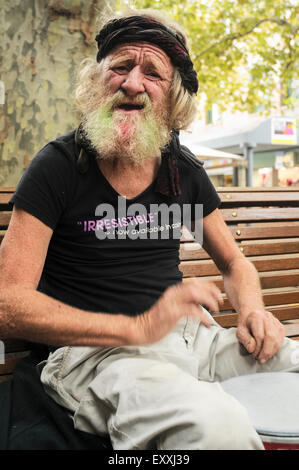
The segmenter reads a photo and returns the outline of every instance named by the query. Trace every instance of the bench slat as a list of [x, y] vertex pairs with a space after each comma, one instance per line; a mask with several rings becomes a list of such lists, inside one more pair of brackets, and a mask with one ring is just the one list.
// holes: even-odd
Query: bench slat
[[8, 205], [9, 202], [13, 194], [14, 193], [0, 193], [0, 204], [4, 205]]
[[299, 216], [299, 212], [298, 208], [294, 208], [286, 207], [278, 208], [266, 207], [262, 208], [258, 207], [253, 207], [247, 208], [241, 207], [243, 208], [229, 209], [220, 209], [225, 221], [228, 222], [244, 221], [279, 220], [296, 220]]
[[[296, 319], [298, 319], [299, 315], [299, 304], [293, 306], [281, 306], [273, 307], [269, 309], [273, 314], [277, 318], [281, 321]], [[226, 328], [238, 325], [237, 324], [238, 314], [234, 313], [220, 313], [212, 316], [221, 326]]]
[[5, 358], [5, 362], [4, 364], [0, 364], [0, 376], [3, 375], [11, 374], [17, 364], [22, 358], [23, 357], [13, 358], [7, 357]]
[[297, 199], [299, 204], [299, 191], [290, 192], [285, 190], [283, 191], [272, 191], [274, 192], [266, 191], [239, 192], [234, 192], [227, 190], [229, 191], [220, 192], [218, 191], [221, 201], [227, 205], [231, 204], [237, 206], [240, 202], [243, 206], [245, 202], [251, 205], [251, 206], [258, 203], [262, 205], [269, 205], [267, 203], [272, 203], [285, 204], [286, 202], [295, 204]]
[[291, 337], [296, 336], [299, 334], [299, 325], [295, 323], [294, 324], [290, 323], [290, 324], [285, 325], [286, 336], [293, 338]]
[[219, 186], [218, 188], [217, 186], [217, 191], [219, 194], [228, 192], [237, 193], [245, 193], [249, 194], [253, 192], [262, 192], [266, 193], [279, 192], [279, 193], [283, 192], [294, 193], [298, 192], [298, 188], [296, 187], [281, 187], [277, 186], [269, 187], [262, 187], [264, 186], [258, 187], [223, 187]]
[[[257, 240], [247, 240], [239, 242], [239, 247], [245, 256], [273, 254], [299, 253], [299, 239], [295, 238], [290, 238], [288, 239], [277, 239], [263, 240], [265, 239]], [[180, 251], [180, 257], [181, 261], [197, 259], [209, 259], [210, 257], [208, 253], [196, 242], [187, 242], [181, 244]]]
[[[297, 268], [296, 270], [265, 272], [259, 273], [260, 280], [262, 289], [274, 288], [283, 287], [295, 287], [299, 286], [299, 271]], [[221, 275], [213, 275], [211, 276], [201, 276], [201, 279], [209, 280], [214, 282], [221, 291], [224, 292], [223, 280]], [[185, 283], [186, 282], [196, 277], [182, 278]]]
[[7, 227], [10, 221], [11, 216], [11, 212], [7, 211], [2, 211], [4, 212], [0, 212], [0, 226], [3, 227]]
[[249, 240], [245, 241], [241, 241], [239, 246], [245, 256], [259, 255], [274, 254], [299, 253], [299, 239], [295, 238], [290, 238], [286, 239], [254, 240], [256, 241]]
[[4, 193], [9, 192], [14, 193], [16, 188], [14, 187], [0, 187], [0, 193]]
[[9, 374], [5, 375], [0, 375], [0, 383], [6, 381], [12, 377], [12, 374]]
[[[299, 288], [295, 288], [291, 289], [286, 287], [287, 290], [283, 291], [283, 287], [278, 289], [274, 289], [262, 290], [263, 300], [266, 307], [269, 307], [280, 304], [288, 304], [299, 303]], [[222, 305], [221, 306], [221, 311], [233, 310], [232, 306], [226, 296]]]
[[[267, 224], [263, 224], [258, 223], [247, 225], [243, 224], [235, 225], [229, 225], [228, 227], [232, 234], [236, 240], [251, 239], [251, 240], [258, 239], [263, 239], [270, 238], [268, 239], [280, 238], [287, 237], [285, 238], [295, 237], [299, 237], [299, 222], [286, 221], [282, 224], [278, 225], [273, 222], [268, 222]], [[194, 238], [187, 229], [186, 227], [182, 227], [182, 232], [181, 243], [194, 242]]]
[[[292, 254], [284, 254], [264, 256], [253, 256], [247, 258], [251, 261], [259, 272], [283, 270], [295, 269], [299, 269], [299, 254], [290, 253]], [[179, 268], [183, 274], [184, 277], [187, 277], [215, 275], [220, 273], [213, 260], [209, 259], [208, 260], [202, 259], [204, 260], [198, 260], [184, 261], [180, 263]]]
[[283, 226], [277, 226], [272, 224], [261, 226], [254, 225], [246, 227], [229, 227], [232, 233], [236, 240], [247, 239], [260, 239], [267, 238], [272, 239], [276, 238], [287, 237], [286, 238], [299, 236], [299, 223], [292, 223], [288, 222]]

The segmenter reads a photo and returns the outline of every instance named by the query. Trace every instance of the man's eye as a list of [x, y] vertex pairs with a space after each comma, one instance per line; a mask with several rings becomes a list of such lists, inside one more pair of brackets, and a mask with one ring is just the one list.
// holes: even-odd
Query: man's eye
[[153, 79], [160, 80], [161, 78], [161, 77], [157, 72], [151, 71], [146, 74]]
[[115, 66], [117, 67], [113, 67], [113, 71], [117, 72], [115, 73], [123, 74], [127, 73], [128, 69], [128, 67], [126, 66]]

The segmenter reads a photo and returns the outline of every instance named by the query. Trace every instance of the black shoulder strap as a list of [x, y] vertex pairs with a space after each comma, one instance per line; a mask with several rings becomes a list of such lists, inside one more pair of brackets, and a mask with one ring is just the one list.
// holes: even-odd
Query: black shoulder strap
[[84, 149], [84, 148], [82, 144], [82, 138], [80, 133], [81, 129], [79, 124], [79, 126], [76, 130], [75, 135], [75, 144], [78, 150], [79, 154], [77, 162], [77, 166], [78, 170], [81, 174], [84, 174], [88, 171], [89, 167], [89, 159], [88, 154]]

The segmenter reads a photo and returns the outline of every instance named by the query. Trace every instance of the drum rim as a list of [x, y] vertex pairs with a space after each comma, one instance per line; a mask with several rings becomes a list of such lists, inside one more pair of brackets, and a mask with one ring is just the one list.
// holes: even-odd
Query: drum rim
[[260, 437], [263, 442], [272, 443], [291, 444], [299, 444], [299, 435], [295, 437], [280, 435], [276, 434], [264, 434], [257, 431]]

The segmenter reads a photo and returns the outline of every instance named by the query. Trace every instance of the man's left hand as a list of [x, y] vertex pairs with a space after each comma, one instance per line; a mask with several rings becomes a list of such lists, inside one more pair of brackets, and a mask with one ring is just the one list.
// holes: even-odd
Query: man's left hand
[[266, 362], [278, 352], [282, 345], [285, 335], [285, 329], [282, 323], [270, 312], [266, 310], [254, 310], [245, 317], [239, 316], [239, 321], [236, 334], [239, 341], [256, 360], [260, 361], [262, 364]]

